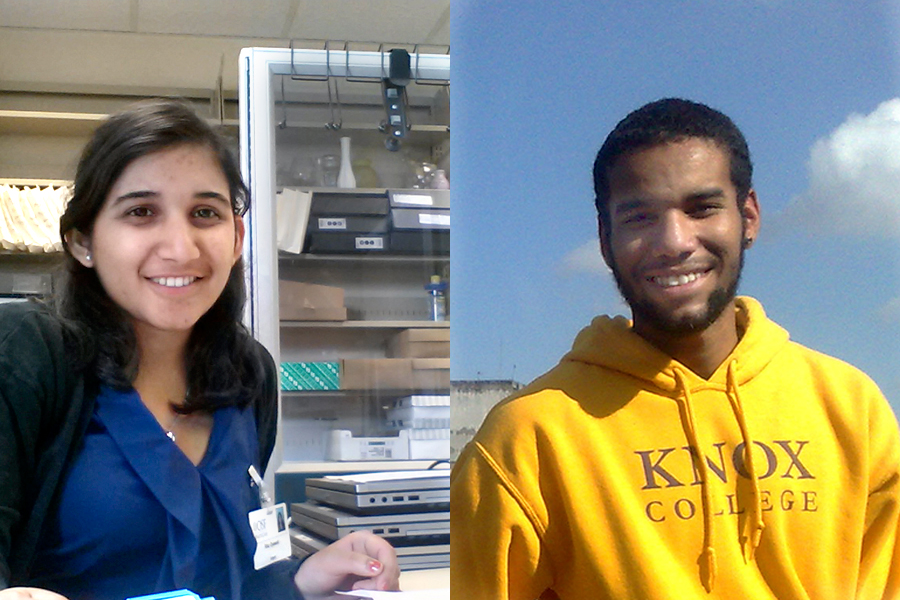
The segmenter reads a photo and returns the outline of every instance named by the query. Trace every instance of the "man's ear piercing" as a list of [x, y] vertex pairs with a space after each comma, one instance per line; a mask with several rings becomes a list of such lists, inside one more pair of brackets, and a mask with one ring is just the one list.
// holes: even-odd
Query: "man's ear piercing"
[[754, 238], [744, 238], [743, 242], [743, 246], [745, 249], [750, 247], [751, 246], [752, 246], [754, 240], [752, 239]]

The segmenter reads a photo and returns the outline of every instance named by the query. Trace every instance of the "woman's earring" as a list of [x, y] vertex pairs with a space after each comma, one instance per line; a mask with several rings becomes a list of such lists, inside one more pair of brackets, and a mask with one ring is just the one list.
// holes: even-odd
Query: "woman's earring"
[[85, 260], [88, 262], [92, 262], [92, 256], [90, 252], [88, 252], [85, 256]]

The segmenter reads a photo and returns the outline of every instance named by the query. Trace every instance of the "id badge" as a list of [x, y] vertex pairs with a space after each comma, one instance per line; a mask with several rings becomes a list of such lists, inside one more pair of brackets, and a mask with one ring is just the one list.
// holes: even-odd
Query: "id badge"
[[252, 511], [248, 515], [249, 523], [257, 543], [257, 547], [254, 556], [254, 568], [259, 570], [277, 561], [290, 557], [292, 553], [288, 528], [289, 520], [285, 503], [280, 503], [276, 505], [265, 507]]

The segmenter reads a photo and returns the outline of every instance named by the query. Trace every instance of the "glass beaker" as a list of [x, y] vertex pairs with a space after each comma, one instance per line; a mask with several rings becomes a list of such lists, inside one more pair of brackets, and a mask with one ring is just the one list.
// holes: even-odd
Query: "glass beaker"
[[333, 154], [326, 154], [319, 157], [318, 161], [320, 180], [323, 187], [337, 187], [337, 181], [340, 168], [340, 156]]

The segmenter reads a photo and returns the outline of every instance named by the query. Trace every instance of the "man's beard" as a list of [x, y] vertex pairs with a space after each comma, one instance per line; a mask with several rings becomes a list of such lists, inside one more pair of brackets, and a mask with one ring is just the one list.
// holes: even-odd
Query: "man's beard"
[[[651, 302], [640, 298], [631, 285], [622, 278], [617, 266], [612, 266], [611, 269], [618, 288], [622, 296], [631, 309], [634, 323], [640, 322], [657, 330], [676, 335], [692, 334], [703, 331], [715, 322], [736, 296], [744, 261], [744, 247], [739, 251], [739, 261], [737, 271], [732, 279], [725, 285], [714, 290], [708, 298], [705, 309], [702, 313], [676, 318], [663, 312]], [[614, 255], [611, 263], [615, 265]]]

